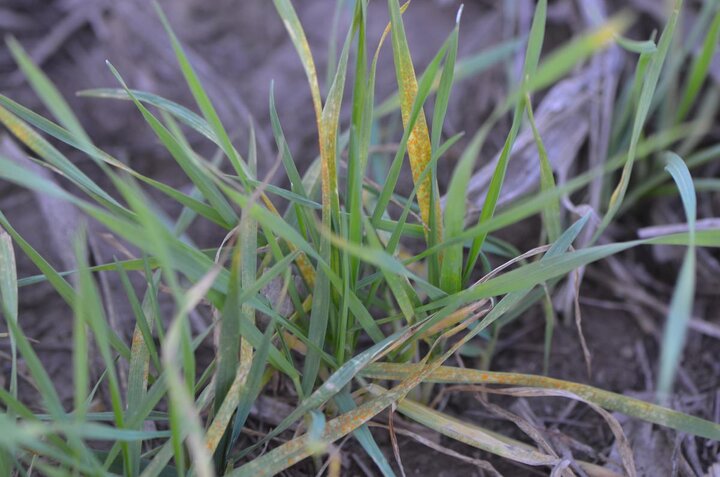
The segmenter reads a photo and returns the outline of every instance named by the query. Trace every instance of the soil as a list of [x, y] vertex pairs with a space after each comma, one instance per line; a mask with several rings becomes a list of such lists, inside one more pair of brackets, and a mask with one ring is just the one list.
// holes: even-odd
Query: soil
[[[38, 61], [68, 99], [98, 146], [125, 160], [140, 172], [175, 186], [187, 186], [172, 160], [166, 156], [131, 104], [76, 97], [76, 90], [117, 86], [103, 62], [109, 58], [132, 87], [154, 92], [187, 105], [193, 104], [153, 11], [144, 0], [4, 0], [0, 5], [0, 31], [14, 35]], [[189, 0], [182, 2], [161, 2], [238, 144], [246, 144], [251, 115], [258, 131], [261, 177], [275, 158], [268, 118], [268, 92], [273, 79], [279, 115], [301, 172], [317, 154], [313, 113], [304, 75], [281, 22], [268, 0]], [[658, 339], [680, 259], [660, 247], [622, 254], [612, 262], [589, 266], [581, 291], [582, 330], [592, 357], [592, 373], [587, 373], [576, 325], [560, 313], [553, 340], [548, 375], [652, 400], [658, 359]], [[614, 438], [602, 419], [581, 403], [570, 408], [563, 398], [512, 398], [490, 395], [489, 400], [524, 416], [570, 449], [574, 456], [601, 463], [615, 459]], [[32, 340], [64, 403], [72, 404], [71, 311], [46, 283], [21, 289], [21, 326]], [[720, 415], [720, 367], [717, 358], [719, 336], [690, 330], [674, 408], [716, 421]], [[717, 461], [718, 444], [634, 424], [624, 420], [642, 475], [661, 475], [676, 464], [700, 474]], [[59, 270], [73, 268], [56, 223], [77, 218], [50, 216], [34, 194], [0, 182], [0, 208], [16, 229]], [[539, 307], [533, 307], [501, 332], [491, 370], [542, 374], [545, 318]], [[504, 93], [506, 72], [501, 66], [475, 79], [462, 82], [453, 92], [445, 135], [476, 130]], [[405, 20], [418, 72], [424, 68], [451, 29], [459, 2], [452, 0], [414, 1]], [[460, 57], [501, 42], [507, 28], [500, 2], [476, 1], [465, 4], [460, 43]], [[476, 466], [435, 451], [401, 435], [400, 452], [406, 475], [487, 475]], [[514, 424], [493, 414], [470, 392], [457, 392], [443, 403], [447, 412], [518, 439], [529, 440]], [[306, 29], [323, 81], [333, 0], [295, 1], [303, 24], [324, 26]], [[718, 330], [718, 253], [703, 252], [695, 316]], [[559, 0], [550, 4], [547, 50], [586, 27], [573, 1]], [[37, 111], [46, 113], [14, 66], [7, 49], [0, 47], [0, 92]], [[539, 470], [515, 465], [437, 435], [431, 439], [462, 454], [491, 462], [504, 476], [545, 475]], [[538, 221], [530, 221], [502, 235], [521, 251], [534, 247], [540, 234]], [[639, 210], [630, 212], [612, 233], [631, 239], [637, 227], [669, 222]], [[383, 99], [393, 88], [392, 61], [387, 47], [382, 55], [377, 97]], [[347, 475], [364, 475], [371, 466], [351, 441], [347, 441]], [[206, 223], [193, 228], [191, 236], [201, 246], [216, 246], [224, 234]], [[110, 260], [120, 252], [101, 237], [102, 230], [90, 224], [97, 245], [95, 260]], [[658, 27], [650, 5], [637, 1], [639, 31]], [[127, 332], [131, 315], [122, 301], [110, 300], [118, 329]], [[369, 37], [377, 39], [387, 20], [383, 8], [372, 8]], [[462, 144], [450, 151], [448, 161], [439, 167], [441, 188], [445, 187]], [[507, 124], [501, 124], [488, 142], [485, 157], [491, 157], [502, 145]], [[531, 1], [517, 1], [519, 28], [527, 30]], [[664, 439], [668, 452], [649, 452], [642, 434]], [[29, 380], [20, 380], [23, 401], [38, 407], [38, 400]], [[18, 252], [18, 268], [21, 278], [38, 273], [28, 258]], [[68, 150], [68, 155], [84, 170], [102, 180], [88, 159]], [[386, 429], [372, 430], [394, 462]], [[709, 215], [718, 208], [718, 195], [700, 196]], [[9, 361], [0, 354], [0, 383], [9, 377]], [[315, 470], [310, 462], [293, 468], [292, 474], [312, 475]], [[115, 280], [104, 281], [109, 297], [119, 290]], [[200, 140], [192, 145], [209, 156], [214, 151]], [[338, 32], [348, 24], [348, 11], [342, 13]], [[659, 198], [656, 210], [673, 210]], [[396, 415], [397, 427], [410, 426]], [[158, 203], [172, 213], [171, 207], [158, 197]], [[464, 366], [479, 365], [468, 358]], [[0, 353], [10, 348], [0, 342]], [[387, 425], [387, 416], [376, 421]], [[648, 293], [650, 301], [637, 294]]]

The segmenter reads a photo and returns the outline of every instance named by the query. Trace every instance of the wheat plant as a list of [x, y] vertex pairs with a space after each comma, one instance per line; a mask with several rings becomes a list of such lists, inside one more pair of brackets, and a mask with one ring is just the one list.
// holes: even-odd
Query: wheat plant
[[[189, 194], [138, 172], [96, 146], [58, 91], [17, 42], [9, 38], [8, 49], [53, 118], [44, 117], [0, 94], [0, 121], [33, 160], [72, 186], [73, 191], [0, 155], [0, 178], [71, 205], [139, 253], [136, 258], [88, 264], [87, 232], [81, 227], [72, 245], [79, 268], [57, 271], [0, 215], [0, 291], [12, 362], [10, 386], [1, 390], [0, 475], [97, 476], [256, 476], [278, 474], [309, 457], [332, 476], [340, 473], [340, 440], [350, 435], [373, 461], [377, 475], [393, 476], [397, 471], [367, 425], [389, 409], [440, 434], [511, 461], [571, 476], [567, 460], [550, 449], [527, 444], [458, 419], [431, 406], [440, 385], [463, 384], [491, 391], [496, 384], [518, 395], [575, 399], [601, 414], [620, 443], [625, 438], [610, 410], [707, 439], [720, 439], [720, 425], [664, 407], [671, 392], [693, 303], [696, 248], [720, 246], [720, 229], [695, 230], [696, 194], [690, 171], [717, 157], [717, 149], [682, 148], [691, 117], [701, 101], [720, 27], [719, 8], [708, 9], [697, 23], [706, 40], [695, 59], [673, 46], [682, 0], [677, 0], [657, 40], [633, 41], [622, 36], [634, 19], [625, 12], [599, 23], [597, 27], [550, 51], [543, 49], [548, 2], [538, 1], [528, 37], [458, 60], [460, 17], [425, 70], [417, 75], [403, 21], [406, 5], [387, 0], [390, 22], [381, 38], [370, 38], [367, 27], [368, 8], [383, 8], [381, 2], [355, 1], [352, 20], [323, 94], [311, 49], [291, 0], [273, 0], [306, 73], [317, 126], [318, 158], [305, 170], [300, 170], [284, 135], [273, 94], [268, 101], [278, 157], [259, 157], [252, 132], [248, 145], [234, 143], [161, 9], [156, 8], [195, 104], [184, 106], [127, 84], [121, 72], [108, 63], [116, 87], [83, 91], [82, 96], [129, 101], [194, 187]], [[455, 367], [450, 357], [470, 347], [491, 343], [494, 330], [517, 318], [534, 303], [545, 303], [580, 268], [630, 249], [652, 245], [686, 247], [669, 311], [659, 366], [658, 404], [551, 377]], [[619, 45], [636, 59], [636, 73], [618, 100], [608, 156], [601, 163], [557, 184], [531, 100], [610, 45]], [[41, 281], [49, 282], [73, 312], [73, 404], [63, 407], [51, 378], [23, 330], [17, 294]], [[523, 72], [480, 129], [445, 138], [443, 128], [453, 84], [506, 59], [524, 47]], [[635, 202], [661, 189], [680, 198], [687, 218], [688, 231], [621, 242], [599, 241], [605, 230]], [[516, 140], [523, 129], [533, 132], [541, 180], [534, 191], [506, 206], [498, 206]], [[477, 218], [469, 212], [468, 187], [487, 138], [504, 117], [511, 123]], [[98, 271], [116, 273], [134, 316], [131, 343], [110, 323], [94, 276]], [[248, 416], [269, 383], [284, 383], [293, 409], [262, 435], [248, 434]], [[369, 162], [378, 140], [372, 130], [399, 112], [403, 132], [391, 154], [384, 183], [370, 181]], [[543, 219], [543, 241], [535, 249], [508, 254], [514, 248], [493, 234], [537, 214]], [[562, 199], [603, 183], [603, 217], [568, 212]], [[225, 240], [212, 249], [199, 249], [183, 236], [200, 219], [223, 232]], [[29, 409], [18, 392], [18, 363], [22, 360], [42, 400], [41, 412]], [[114, 187], [106, 191], [62, 152], [73, 148], [89, 158]], [[447, 152], [462, 143], [464, 148], [445, 191], [439, 189], [437, 168], [447, 168]], [[378, 105], [375, 88], [377, 75], [395, 75], [398, 94]], [[259, 160], [283, 169], [290, 187], [283, 188], [257, 175]], [[169, 222], [147, 197], [150, 189], [183, 207]], [[221, 163], [193, 151], [188, 134], [199, 136], [217, 148]], [[663, 160], [667, 170], [651, 169], [640, 182], [630, 180], [636, 163]], [[26, 254], [41, 274], [17, 277], [15, 255]], [[193, 331], [188, 317], [195, 309], [213, 317], [211, 325], [200, 333]], [[664, 97], [671, 84], [681, 84], [680, 103], [669, 118]], [[413, 189], [408, 196], [397, 192], [406, 157], [411, 167]], [[92, 406], [100, 386], [109, 389], [109, 412], [96, 412]], [[212, 342], [215, 357], [207, 368], [198, 367], [197, 349]], [[617, 475], [596, 463], [576, 462], [590, 476]], [[391, 49], [395, 72], [378, 69], [381, 49]], [[623, 473], [635, 475], [632, 453], [622, 452]], [[99, 381], [92, 372], [93, 354], [103, 363]], [[271, 282], [279, 289], [279, 299], [270, 299], [264, 291]], [[652, 135], [645, 133], [648, 119], [662, 116]], [[508, 263], [489, 270], [490, 258]], [[280, 311], [285, 300], [293, 304], [290, 314]], [[591, 239], [577, 243], [590, 226]], [[125, 382], [119, 374], [120, 366], [129, 370]], [[131, 281], [142, 280], [141, 294]], [[681, 65], [692, 64], [686, 76]]]

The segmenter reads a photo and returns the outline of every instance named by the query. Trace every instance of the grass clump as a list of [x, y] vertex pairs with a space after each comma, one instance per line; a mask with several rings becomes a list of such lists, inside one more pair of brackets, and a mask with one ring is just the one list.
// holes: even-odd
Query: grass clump
[[[512, 54], [519, 41], [458, 61], [460, 18], [423, 73], [416, 76], [402, 15], [407, 6], [388, 0], [389, 24], [380, 40], [367, 38], [368, 1], [358, 0], [324, 97], [303, 27], [290, 0], [273, 0], [307, 75], [317, 125], [319, 158], [304, 172], [297, 168], [270, 93], [270, 121], [289, 188], [281, 188], [257, 176], [258, 159], [253, 132], [243, 154], [234, 144], [162, 11], [157, 9], [199, 113], [153, 94], [132, 89], [112, 65], [108, 64], [120, 87], [82, 92], [88, 96], [129, 100], [195, 188], [188, 194], [140, 173], [97, 147], [51, 82], [12, 38], [7, 44], [23, 72], [55, 120], [46, 119], [5, 96], [0, 96], [0, 121], [38, 162], [71, 183], [80, 194], [71, 194], [51, 180], [0, 156], [0, 178], [71, 204], [142, 254], [140, 258], [89, 265], [86, 232], [79, 230], [74, 246], [78, 269], [58, 272], [0, 216], [0, 290], [12, 361], [10, 388], [1, 390], [0, 474], [29, 476], [32, 468], [46, 475], [207, 476], [274, 475], [307, 458], [326, 459], [331, 475], [339, 472], [337, 441], [351, 434], [384, 476], [396, 474], [366, 424], [389, 408], [444, 435], [509, 460], [550, 469], [567, 465], [552, 449], [537, 448], [456, 419], [429, 406], [435, 384], [505, 385], [583, 401], [602, 414], [620, 441], [622, 432], [604, 408], [709, 439], [720, 439], [720, 425], [657, 405], [583, 385], [539, 376], [447, 367], [448, 358], [481, 342], [487, 359], [499, 329], [536, 302], [545, 302], [549, 320], [553, 319], [550, 298], [563, 280], [588, 264], [651, 243], [688, 247], [671, 305], [661, 359], [659, 398], [670, 394], [692, 308], [696, 247], [720, 247], [720, 230], [695, 230], [695, 191], [689, 169], [708, 161], [706, 152], [690, 150], [688, 161], [666, 152], [669, 175], [651, 169], [638, 188], [630, 179], [635, 163], [676, 144], [673, 134], [698, 103], [718, 34], [718, 12], [707, 24], [702, 50], [683, 85], [679, 110], [666, 116], [662, 95], [678, 76], [687, 53], [671, 48], [682, 3], [678, 0], [658, 41], [634, 42], [621, 36], [632, 20], [621, 14], [543, 56], [547, 2], [539, 0], [527, 40], [521, 78], [478, 131], [472, 131], [442, 200], [436, 168], [462, 135], [445, 138], [442, 133], [453, 83]], [[615, 154], [578, 176], [557, 184], [530, 99], [615, 42], [638, 56], [637, 71], [620, 102], [608, 151]], [[18, 312], [18, 288], [47, 280], [73, 310], [73, 408], [65, 408], [24, 330]], [[674, 178], [687, 214], [688, 232], [645, 239], [594, 244], [623, 212], [624, 199], [638, 201], [669, 180]], [[538, 150], [539, 190], [502, 209], [498, 205], [516, 140], [523, 129], [530, 127]], [[509, 114], [511, 122], [476, 223], [468, 220], [468, 187], [477, 159], [497, 121]], [[270, 381], [291, 388], [294, 409], [262, 437], [244, 439], [250, 412]], [[102, 271], [116, 273], [132, 310], [134, 327], [130, 344], [110, 324], [93, 274]], [[369, 180], [368, 165], [377, 125], [399, 109], [403, 132], [381, 185]], [[545, 242], [529, 252], [506, 256], [512, 247], [491, 235], [538, 213], [543, 218]], [[591, 240], [578, 240], [593, 221], [590, 215], [571, 216], [561, 202], [599, 182], [603, 187], [603, 217]], [[380, 51], [389, 34], [399, 95], [376, 107], [375, 87]], [[221, 229], [227, 238], [215, 248], [202, 251], [183, 236], [199, 217]], [[89, 156], [114, 187], [109, 193], [72, 163], [54, 142]], [[17, 363], [22, 358], [42, 399], [42, 412], [33, 412], [18, 394]], [[183, 207], [171, 224], [152, 206], [147, 193], [151, 188]], [[208, 160], [193, 150], [185, 134], [199, 135], [212, 142], [227, 165]], [[41, 271], [41, 276], [17, 278], [15, 254], [22, 251]], [[199, 370], [196, 351], [215, 333], [215, 355], [210, 367]], [[197, 334], [188, 317], [198, 308], [214, 316], [211, 326]], [[411, 167], [413, 189], [405, 198], [397, 193], [406, 154]], [[95, 412], [91, 406], [101, 385], [109, 388], [110, 413]], [[92, 382], [90, 339], [103, 365], [101, 380]], [[656, 112], [659, 125], [654, 137], [644, 137], [645, 124]], [[588, 475], [609, 475], [595, 463], [578, 463]], [[632, 455], [623, 454], [624, 471], [635, 474]], [[265, 290], [270, 283], [279, 288], [279, 299], [270, 300]], [[508, 263], [489, 271], [490, 259], [505, 256]], [[608, 184], [618, 169], [623, 171], [611, 196]], [[350, 107], [349, 126], [340, 122], [342, 107]], [[142, 278], [141, 297], [129, 277]], [[283, 315], [281, 303], [292, 302], [293, 312]], [[124, 383], [118, 368], [129, 370]], [[433, 115], [426, 116], [431, 96]], [[277, 445], [279, 435], [292, 437]], [[354, 78], [347, 78], [353, 60]]]

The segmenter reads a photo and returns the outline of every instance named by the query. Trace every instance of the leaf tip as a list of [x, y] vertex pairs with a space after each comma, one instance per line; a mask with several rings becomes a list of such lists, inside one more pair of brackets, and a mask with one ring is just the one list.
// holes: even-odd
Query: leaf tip
[[462, 15], [464, 7], [464, 4], [461, 4], [457, 12], [456, 17], [456, 25], [459, 25]]

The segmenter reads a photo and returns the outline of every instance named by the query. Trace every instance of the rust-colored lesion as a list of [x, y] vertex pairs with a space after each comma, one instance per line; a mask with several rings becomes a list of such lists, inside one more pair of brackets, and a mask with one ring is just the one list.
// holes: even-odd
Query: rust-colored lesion
[[[657, 424], [710, 439], [720, 439], [720, 426], [716, 423], [675, 411], [655, 404], [586, 385], [542, 376], [513, 373], [494, 372], [446, 366], [441, 366], [426, 375], [424, 380], [435, 383], [469, 385], [500, 385], [553, 390], [566, 392], [581, 399], [606, 409], [619, 412]], [[375, 363], [370, 365], [361, 372], [364, 376], [375, 379], [404, 380], [415, 373], [419, 372], [422, 365], [413, 364]]]
[[0, 106], [0, 122], [19, 140], [37, 154], [42, 155], [44, 149], [43, 145], [38, 143], [37, 138], [33, 136], [32, 129], [4, 107]]
[[133, 357], [142, 351], [144, 353], [143, 360], [143, 372], [142, 370], [143, 385], [146, 387], [149, 379], [149, 361], [148, 350], [142, 333], [138, 327], [135, 327], [131, 341], [131, 354]]
[[[451, 331], [453, 335], [466, 328], [471, 322], [476, 320], [487, 314], [491, 308], [489, 305], [489, 300], [484, 299], [457, 310], [441, 320], [434, 324], [422, 334], [421, 338], [426, 338], [441, 332]], [[452, 326], [459, 325], [456, 330], [451, 330]], [[465, 324], [460, 322], [466, 321]]]
[[215, 452], [224, 434], [230, 423], [230, 421], [239, 402], [241, 394], [241, 390], [245, 384], [250, 370], [251, 362], [244, 362], [238, 369], [234, 380], [225, 396], [225, 397], [206, 433], [205, 442], [206, 448], [211, 452]]
[[[414, 183], [417, 187], [417, 200], [425, 227], [427, 237], [430, 221], [431, 205], [434, 201], [436, 219], [435, 228], [436, 241], [440, 241], [442, 237], [442, 226], [440, 204], [438, 198], [432, 199], [433, 190], [432, 183], [433, 179], [431, 173], [427, 173], [419, 184], [420, 177], [431, 161], [432, 153], [430, 136], [424, 109], [421, 108], [408, 138], [407, 149]], [[412, 62], [407, 59], [402, 62], [401, 70], [403, 77], [398, 82], [401, 100], [400, 104], [403, 126], [407, 128], [411, 119], [412, 109], [418, 93], [418, 85]], [[409, 55], [409, 51], [404, 53]]]
[[[315, 270], [304, 252], [299, 252], [295, 260], [295, 263], [302, 277], [309, 289], [314, 288], [315, 278]], [[281, 215], [268, 196], [263, 191], [261, 194], [261, 199], [269, 211], [277, 217], [281, 217]], [[294, 252], [298, 251], [298, 247], [290, 241], [284, 241], [290, 252]]]

